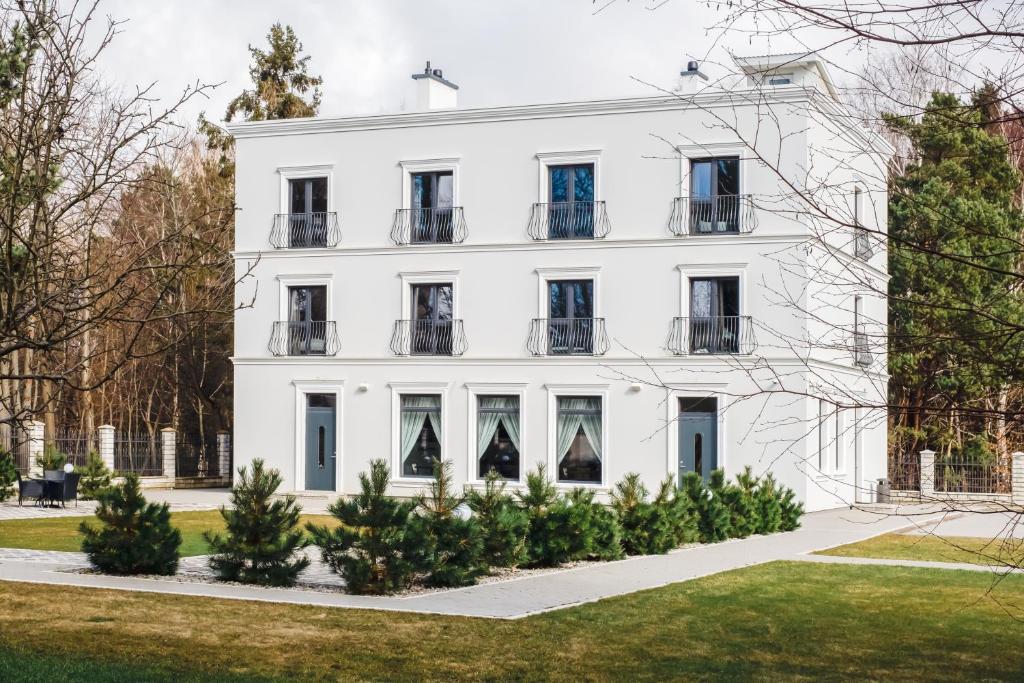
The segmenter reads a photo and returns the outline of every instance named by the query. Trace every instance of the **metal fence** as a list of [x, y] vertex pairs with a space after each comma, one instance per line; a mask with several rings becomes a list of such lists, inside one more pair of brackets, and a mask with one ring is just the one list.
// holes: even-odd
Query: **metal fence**
[[23, 475], [28, 473], [32, 464], [30, 461], [30, 445], [28, 439], [22, 431], [8, 424], [0, 426], [0, 446], [4, 451], [13, 455], [16, 469]]
[[890, 452], [888, 459], [888, 476], [892, 490], [899, 491], [920, 491], [920, 455], [916, 453]]
[[1010, 459], [996, 457], [985, 461], [958, 455], [935, 455], [935, 492], [955, 493], [1012, 494], [1012, 465]]
[[192, 442], [183, 440], [176, 443], [176, 477], [188, 477], [211, 478], [218, 477], [226, 473], [220, 472], [220, 461], [217, 450], [216, 439], [210, 439], [205, 442]]
[[99, 451], [97, 434], [79, 430], [60, 430], [48, 444], [67, 456], [67, 461], [76, 466], [85, 466], [90, 451]]
[[129, 433], [117, 432], [114, 436], [114, 472], [120, 474], [135, 473], [141, 476], [159, 476], [163, 474], [163, 457], [159, 434], [151, 435], [147, 433]]

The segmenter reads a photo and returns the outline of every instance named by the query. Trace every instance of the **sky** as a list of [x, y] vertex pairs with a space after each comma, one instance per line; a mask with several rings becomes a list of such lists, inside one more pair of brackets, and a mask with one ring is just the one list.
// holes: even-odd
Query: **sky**
[[168, 99], [193, 82], [223, 83], [206, 99], [192, 101], [182, 110], [181, 119], [191, 121], [203, 110], [211, 120], [221, 120], [227, 101], [248, 86], [249, 45], [265, 46], [268, 27], [277, 21], [292, 25], [311, 59], [310, 72], [324, 77], [321, 116], [340, 116], [392, 112], [415, 107], [412, 73], [422, 71], [426, 59], [459, 86], [459, 107], [470, 107], [655, 95], [658, 87], [671, 87], [687, 61], [693, 58], [719, 63], [727, 59], [726, 48], [743, 55], [788, 51], [797, 45], [750, 44], [745, 34], [716, 43], [717, 34], [705, 30], [723, 15], [698, 0], [670, 0], [652, 12], [649, 0], [618, 0], [601, 10], [606, 0], [420, 0], [220, 0], [216, 2], [195, 0], [102, 0], [99, 12], [125, 23], [99, 64], [105, 79], [126, 89], [155, 82], [155, 94]]

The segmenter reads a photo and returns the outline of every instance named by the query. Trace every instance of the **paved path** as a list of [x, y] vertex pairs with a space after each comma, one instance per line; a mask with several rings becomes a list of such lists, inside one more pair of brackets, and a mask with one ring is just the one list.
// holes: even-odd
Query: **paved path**
[[[927, 509], [902, 507], [898, 516], [889, 511], [835, 510], [805, 515], [802, 528], [794, 532], [757, 537], [680, 550], [667, 555], [635, 557], [616, 562], [594, 564], [454, 590], [392, 597], [353, 596], [342, 593], [289, 589], [274, 589], [147, 578], [118, 577], [67, 572], [81, 566], [81, 554], [71, 553], [60, 556], [28, 555], [19, 558], [0, 554], [0, 580], [30, 582], [300, 604], [498, 618], [517, 618], [776, 560], [801, 559], [806, 553], [858, 541], [936, 518]], [[186, 568], [201, 560], [186, 560]], [[15, 551], [22, 553], [36, 553], [40, 551]]]
[[961, 570], [990, 573], [995, 576], [1009, 573], [1007, 567], [997, 567], [974, 564], [970, 563], [891, 559], [869, 558], [806, 554], [791, 559], [824, 564], [840, 564], [892, 566], [955, 570]]

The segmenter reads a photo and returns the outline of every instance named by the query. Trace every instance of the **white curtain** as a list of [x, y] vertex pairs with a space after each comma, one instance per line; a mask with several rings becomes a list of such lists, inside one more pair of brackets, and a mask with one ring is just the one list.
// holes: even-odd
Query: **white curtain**
[[438, 396], [402, 396], [401, 401], [400, 425], [401, 449], [401, 455], [403, 460], [411, 453], [422, 430], [425, 420], [429, 420], [439, 442], [441, 441], [440, 400]]
[[520, 427], [518, 398], [514, 397], [492, 396], [479, 396], [478, 401], [478, 456], [482, 457], [489, 446], [499, 425], [502, 424], [512, 443], [517, 452], [520, 448]]
[[601, 411], [601, 398], [559, 398], [558, 403], [557, 436], [558, 459], [563, 458], [568, 452], [581, 426], [596, 456], [600, 460], [602, 456], [601, 447], [601, 416], [599, 412], [592, 414], [587, 414], [583, 411]]

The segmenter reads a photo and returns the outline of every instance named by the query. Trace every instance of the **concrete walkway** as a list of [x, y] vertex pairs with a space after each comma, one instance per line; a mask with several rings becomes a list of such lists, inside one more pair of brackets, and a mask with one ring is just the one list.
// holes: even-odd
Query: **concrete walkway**
[[808, 559], [806, 553], [855, 542], [937, 519], [928, 509], [902, 507], [896, 515], [891, 508], [879, 508], [873, 511], [844, 509], [808, 514], [797, 531], [684, 549], [665, 555], [636, 557], [616, 562], [594, 564], [454, 590], [393, 597], [354, 596], [342, 593], [187, 582], [170, 579], [118, 577], [68, 572], [81, 566], [81, 555], [73, 552], [49, 558], [37, 551], [13, 551], [35, 554], [19, 558], [11, 554], [0, 554], [0, 580], [113, 589], [333, 607], [358, 608], [506, 619], [514, 619], [776, 560]]

